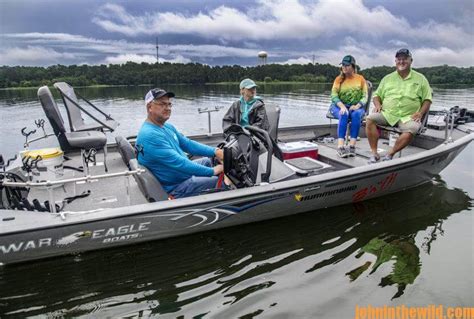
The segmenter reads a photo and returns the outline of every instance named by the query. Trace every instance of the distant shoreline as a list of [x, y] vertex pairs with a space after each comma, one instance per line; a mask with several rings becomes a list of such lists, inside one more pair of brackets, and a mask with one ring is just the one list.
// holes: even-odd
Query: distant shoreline
[[[245, 78], [250, 78], [262, 85], [309, 83], [318, 83], [323, 84], [332, 83], [340, 73], [339, 66], [318, 63], [302, 65], [297, 64], [289, 65], [270, 64], [251, 67], [243, 67], [238, 65], [228, 66], [211, 66], [197, 63], [179, 64], [166, 63], [154, 64], [128, 62], [124, 64], [116, 65], [57, 65], [46, 67], [0, 66], [0, 88], [20, 88], [39, 87], [45, 85], [51, 86], [56, 82], [66, 82], [75, 87], [130, 86], [160, 86], [172, 84], [181, 85], [233, 85]], [[443, 85], [448, 84], [462, 85], [469, 84], [474, 85], [474, 67], [462, 68], [444, 65], [424, 68], [413, 68], [423, 74], [432, 85]], [[365, 78], [375, 84], [380, 82], [383, 77], [395, 70], [395, 66], [377, 66], [357, 71]]]
[[[293, 82], [289, 81], [271, 82], [260, 82], [256, 81], [257, 85], [261, 87], [265, 86], [280, 85], [304, 84], [323, 85], [332, 85], [332, 82], [317, 83], [315, 82], [305, 82], [297, 81]], [[75, 88], [108, 88], [131, 87], [151, 87], [156, 86], [153, 84], [140, 84], [136, 85], [97, 85], [79, 86], [75, 86]], [[474, 83], [472, 84], [452, 83], [454, 84], [432, 84], [431, 87], [447, 88], [451, 87], [462, 88], [469, 88], [474, 87]], [[0, 88], [0, 91], [4, 91], [27, 90], [38, 89], [40, 86], [32, 86], [28, 87], [12, 87]], [[220, 82], [216, 83], [210, 83], [198, 84], [198, 86], [217, 85], [233, 85], [238, 86], [240, 82]], [[195, 85], [197, 84], [183, 83], [161, 83], [158, 85], [163, 87], [168, 86], [180, 86]], [[378, 81], [372, 84], [378, 84]], [[50, 88], [54, 88], [51, 85]]]
[[[332, 82], [327, 82], [321, 83], [313, 82], [291, 81], [282, 81], [266, 82], [262, 82], [256, 81], [258, 86], [273, 85], [303, 84], [328, 85], [332, 85]], [[75, 86], [75, 88], [97, 88], [120, 87], [147, 87], [154, 86], [154, 84], [149, 84], [127, 85], [113, 85], [101, 84], [98, 85]], [[234, 82], [225, 82], [209, 83], [197, 84], [198, 86], [215, 85], [234, 85], [238, 86], [240, 82], [236, 81]], [[0, 90], [28, 90], [38, 88], [37, 86], [30, 86], [28, 87], [14, 87], [0, 88]], [[161, 86], [171, 85], [174, 86], [197, 85], [196, 84], [184, 83], [160, 83]], [[52, 88], [54, 86], [48, 86]]]

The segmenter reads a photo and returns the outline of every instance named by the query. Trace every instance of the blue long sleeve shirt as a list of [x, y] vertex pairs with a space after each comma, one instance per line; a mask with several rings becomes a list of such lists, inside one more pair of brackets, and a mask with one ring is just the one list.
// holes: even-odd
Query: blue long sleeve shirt
[[138, 154], [138, 162], [149, 169], [158, 179], [164, 188], [169, 194], [176, 186], [192, 176], [213, 176], [214, 172], [213, 168], [207, 167], [194, 162], [188, 159], [186, 153], [199, 156], [205, 156], [210, 157], [214, 155], [216, 149], [189, 139], [182, 134], [171, 124], [165, 123], [163, 127], [148, 122], [144, 122], [137, 136], [136, 144], [143, 148], [143, 152]]

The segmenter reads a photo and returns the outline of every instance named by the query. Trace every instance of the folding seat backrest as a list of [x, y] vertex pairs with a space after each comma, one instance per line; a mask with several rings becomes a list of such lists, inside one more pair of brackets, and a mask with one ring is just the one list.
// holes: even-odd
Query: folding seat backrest
[[163, 188], [160, 182], [156, 178], [145, 166], [139, 165], [137, 159], [135, 158], [129, 161], [131, 171], [139, 168], [144, 169], [145, 172], [138, 174], [133, 175], [141, 191], [146, 198], [149, 202], [153, 202], [167, 200], [169, 199], [169, 196]]
[[[66, 108], [71, 131], [74, 131], [85, 124], [81, 111], [71, 100], [77, 103], [78, 103], [78, 99], [75, 93], [73, 88], [68, 84], [64, 82], [58, 82], [53, 85], [61, 92], [61, 97]], [[70, 98], [70, 100], [63, 95], [65, 95]]]
[[37, 94], [44, 111], [52, 127], [54, 132], [58, 139], [61, 147], [64, 151], [69, 148], [69, 143], [68, 143], [65, 135], [66, 131], [64, 124], [64, 122], [56, 102], [53, 97], [51, 92], [47, 86], [43, 86], [38, 89]]
[[[112, 118], [86, 99], [78, 94], [76, 95], [73, 87], [64, 82], [58, 82], [53, 84], [58, 90], [61, 96], [67, 111], [69, 122], [71, 132], [80, 131], [91, 131], [96, 130], [113, 132], [117, 127], [120, 124]], [[85, 123], [83, 116], [83, 112], [94, 121], [90, 123]], [[86, 104], [88, 109], [86, 109], [80, 105], [77, 96], [81, 97]], [[101, 119], [97, 117], [100, 113], [105, 118]]]
[[278, 105], [274, 104], [265, 104], [265, 108], [267, 115], [267, 116], [269, 123], [269, 134], [271, 138], [275, 141], [277, 141], [278, 135], [278, 127], [281, 110], [281, 109]]
[[136, 158], [136, 154], [134, 149], [128, 140], [127, 140], [121, 136], [116, 136], [115, 138], [117, 145], [118, 152], [119, 152], [124, 162], [130, 170], [130, 160]]

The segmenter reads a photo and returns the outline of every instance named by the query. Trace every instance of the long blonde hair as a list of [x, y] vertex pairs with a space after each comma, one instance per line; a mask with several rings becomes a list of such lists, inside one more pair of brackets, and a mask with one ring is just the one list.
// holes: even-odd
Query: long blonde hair
[[[339, 92], [342, 85], [343, 82], [345, 81], [346, 77], [343, 71], [342, 70], [342, 66], [340, 69], [340, 74], [339, 76], [341, 77], [341, 81], [339, 83], [339, 90], [338, 90]], [[357, 74], [357, 69], [355, 64], [351, 64], [352, 68], [353, 66], [354, 74]]]

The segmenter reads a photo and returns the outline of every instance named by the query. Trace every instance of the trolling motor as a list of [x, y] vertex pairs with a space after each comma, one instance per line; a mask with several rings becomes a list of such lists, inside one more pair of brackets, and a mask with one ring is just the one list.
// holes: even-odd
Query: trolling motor
[[461, 108], [458, 106], [454, 106], [449, 110], [448, 117], [444, 120], [448, 123], [451, 122], [456, 126], [468, 122], [469, 118], [470, 117], [466, 116], [467, 110], [466, 108]]
[[232, 182], [237, 188], [241, 188], [254, 186], [257, 181], [259, 165], [259, 156], [266, 151], [267, 153], [266, 169], [260, 176], [263, 183], [269, 182], [272, 167], [273, 143], [267, 131], [251, 126], [243, 128], [239, 125], [233, 124], [224, 132], [226, 136], [226, 141], [223, 147], [224, 157], [224, 173]]

